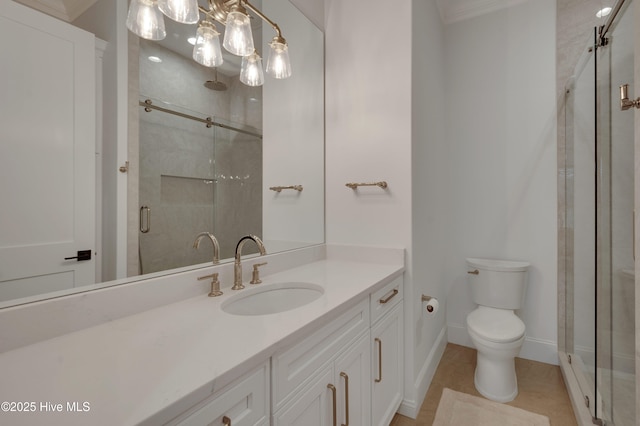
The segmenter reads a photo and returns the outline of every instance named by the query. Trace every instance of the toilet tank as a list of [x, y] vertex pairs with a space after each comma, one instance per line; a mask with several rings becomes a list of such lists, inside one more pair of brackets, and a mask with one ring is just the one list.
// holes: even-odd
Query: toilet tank
[[467, 258], [468, 280], [471, 290], [473, 299], [476, 304], [495, 308], [515, 310], [520, 308], [524, 301], [529, 263], [521, 261], [514, 261], [491, 259]]

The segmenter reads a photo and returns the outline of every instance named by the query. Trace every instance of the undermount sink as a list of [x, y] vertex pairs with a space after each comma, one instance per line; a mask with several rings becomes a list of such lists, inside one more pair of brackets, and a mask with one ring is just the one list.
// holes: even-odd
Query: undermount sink
[[283, 283], [265, 284], [254, 288], [243, 290], [222, 303], [221, 307], [224, 312], [236, 315], [264, 315], [277, 313], [286, 311], [303, 306], [314, 301], [323, 295], [324, 290], [320, 285], [303, 282], [281, 282]]

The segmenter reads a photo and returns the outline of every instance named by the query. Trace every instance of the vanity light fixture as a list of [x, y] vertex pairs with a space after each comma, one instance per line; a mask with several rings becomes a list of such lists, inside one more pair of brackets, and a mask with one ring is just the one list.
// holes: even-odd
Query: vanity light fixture
[[255, 50], [252, 54], [243, 57], [242, 62], [240, 76], [240, 81], [249, 86], [261, 86], [264, 82], [264, 76], [262, 68], [262, 59]]
[[237, 1], [228, 12], [225, 24], [226, 28], [223, 43], [226, 50], [235, 55], [244, 57], [253, 53], [255, 49], [253, 41], [253, 37], [250, 23], [250, 19], [245, 8], [240, 1]]
[[[235, 55], [243, 57], [240, 79], [243, 83], [252, 86], [263, 85], [262, 59], [255, 51], [248, 10], [272, 26], [277, 34], [269, 44], [270, 50], [266, 68], [267, 74], [277, 79], [283, 79], [291, 76], [291, 67], [288, 51], [288, 46], [277, 24], [265, 16], [262, 12], [245, 0], [208, 0], [209, 5], [208, 9], [198, 5], [196, 0], [131, 0], [126, 27], [140, 37], [151, 40], [162, 40], [166, 35], [162, 13], [179, 23], [192, 24], [197, 22], [201, 12], [205, 17], [198, 26], [193, 55], [194, 60], [207, 67], [219, 67], [223, 61], [220, 47], [219, 34], [213, 21], [217, 22], [225, 26], [223, 45], [226, 50]], [[260, 67], [259, 72], [256, 67]]]
[[158, 0], [158, 8], [164, 15], [177, 22], [185, 24], [194, 24], [198, 22], [199, 18], [199, 13], [197, 0]]
[[202, 65], [208, 67], [219, 67], [223, 62], [222, 52], [220, 47], [219, 34], [214, 23], [206, 19], [200, 23], [200, 24], [197, 30], [196, 39], [193, 51], [193, 59]]
[[166, 34], [163, 16], [157, 7], [157, 0], [132, 0], [128, 12], [126, 23], [128, 29], [140, 37], [149, 40], [161, 40], [165, 38]]

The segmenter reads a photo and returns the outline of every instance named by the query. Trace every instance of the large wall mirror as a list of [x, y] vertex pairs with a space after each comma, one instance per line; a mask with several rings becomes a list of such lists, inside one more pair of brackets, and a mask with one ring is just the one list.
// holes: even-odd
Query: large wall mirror
[[[108, 146], [102, 152], [105, 156], [96, 168], [96, 219], [94, 223], [96, 240], [92, 258], [95, 279], [81, 278], [79, 272], [33, 273], [29, 271], [40, 260], [33, 258], [25, 262], [27, 271], [23, 276], [0, 273], [0, 308], [189, 269], [211, 266], [214, 246], [204, 239], [196, 250], [193, 242], [200, 232], [211, 232], [219, 242], [221, 263], [232, 260], [236, 243], [245, 234], [255, 234], [262, 238], [269, 254], [324, 243], [324, 34], [288, 0], [251, 1], [251, 3], [278, 25], [289, 46], [292, 74], [288, 79], [276, 80], [265, 74], [264, 86], [249, 87], [239, 81], [241, 59], [225, 52], [223, 64], [216, 68], [203, 67], [192, 59], [193, 46], [188, 40], [196, 34], [197, 25], [178, 24], [165, 17], [167, 37], [161, 41], [147, 41], [127, 32], [128, 69], [125, 84], [128, 94], [126, 155], [112, 155], [112, 164], [107, 161]], [[112, 21], [111, 26], [124, 26], [123, 1], [98, 0], [73, 23], [86, 29], [96, 17]], [[269, 42], [275, 34], [271, 26], [252, 14], [253, 41], [259, 54], [266, 57]], [[6, 248], [15, 244], [16, 237], [8, 231], [0, 234], [1, 267], [11, 261]], [[30, 199], [29, 185], [17, 183], [15, 200]], [[115, 161], [123, 158], [129, 161], [128, 170], [114, 171], [126, 165]], [[57, 263], [78, 265], [86, 261], [66, 260]], [[104, 66], [104, 80], [110, 80], [109, 68]], [[67, 247], [75, 257], [80, 247]], [[66, 177], [50, 179], [64, 185]], [[57, 169], [53, 167], [45, 171], [49, 177]], [[200, 0], [201, 6], [208, 7], [208, 0]], [[94, 24], [105, 31], [104, 22]], [[218, 30], [223, 34], [224, 26], [218, 24]], [[127, 184], [116, 184], [124, 177]], [[108, 92], [97, 100], [109, 98]], [[16, 206], [15, 218], [21, 214]], [[114, 48], [111, 39], [107, 49]], [[284, 187], [280, 192], [271, 188]]]

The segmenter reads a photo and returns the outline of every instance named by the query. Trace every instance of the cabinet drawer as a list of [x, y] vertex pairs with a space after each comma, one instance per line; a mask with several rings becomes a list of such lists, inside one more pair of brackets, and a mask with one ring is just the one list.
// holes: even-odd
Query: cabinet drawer
[[315, 374], [329, 361], [359, 335], [370, 327], [369, 317], [368, 300], [365, 299], [330, 323], [285, 351], [274, 354], [272, 358], [272, 396], [274, 412], [283, 405], [285, 399], [299, 386], [307, 379]]
[[191, 426], [224, 425], [223, 417], [228, 417], [233, 426], [242, 426], [267, 425], [269, 421], [269, 364], [265, 363], [258, 369], [234, 382], [228, 387], [218, 392], [169, 423], [170, 425]]
[[372, 293], [370, 297], [371, 321], [372, 325], [374, 323], [387, 312], [389, 312], [403, 297], [403, 277], [400, 276], [374, 293]]

